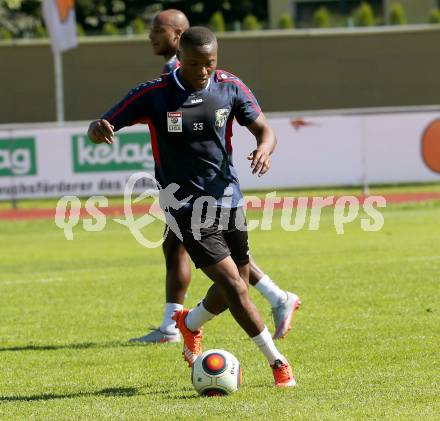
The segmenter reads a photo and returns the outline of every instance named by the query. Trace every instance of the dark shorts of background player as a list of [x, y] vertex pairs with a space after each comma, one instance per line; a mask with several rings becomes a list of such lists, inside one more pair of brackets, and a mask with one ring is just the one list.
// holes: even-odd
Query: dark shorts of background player
[[[249, 263], [249, 255], [248, 236], [245, 215], [242, 207], [229, 209], [218, 207], [211, 215], [215, 214], [211, 225], [205, 228], [201, 227], [194, 230], [201, 235], [197, 239], [192, 226], [192, 212], [186, 212], [183, 214], [175, 216], [176, 221], [182, 234], [183, 244], [197, 268], [203, 268], [217, 263], [230, 255], [238, 267]], [[206, 217], [206, 212], [202, 212], [202, 222], [204, 222]], [[170, 230], [169, 234], [174, 235]]]

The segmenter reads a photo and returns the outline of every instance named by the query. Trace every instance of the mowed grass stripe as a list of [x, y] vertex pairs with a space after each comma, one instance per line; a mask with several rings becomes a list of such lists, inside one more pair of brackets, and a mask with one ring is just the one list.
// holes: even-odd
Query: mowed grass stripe
[[[160, 324], [164, 298], [164, 268], [160, 249], [147, 250], [139, 246], [124, 227], [110, 222], [103, 233], [87, 233], [76, 227], [74, 241], [67, 241], [52, 221], [1, 222], [0, 228], [0, 419], [232, 419], [437, 419], [440, 412], [438, 373], [440, 310], [439, 276], [440, 270], [440, 208], [431, 204], [391, 206], [384, 210], [385, 224], [381, 231], [372, 234], [362, 231], [358, 220], [346, 226], [345, 234], [340, 236], [334, 231], [332, 210], [325, 210], [318, 231], [285, 232], [281, 230], [277, 211], [272, 231], [253, 231], [250, 235], [252, 253], [258, 262], [282, 287], [300, 293], [304, 304], [295, 318], [292, 332], [278, 346], [294, 365], [299, 385], [295, 390], [277, 390], [272, 387], [271, 372], [263, 358], [229, 314], [225, 313], [206, 325], [204, 348], [226, 348], [238, 357], [244, 368], [244, 385], [238, 393], [228, 398], [200, 399], [191, 387], [189, 370], [181, 359], [181, 344], [134, 346], [127, 343], [127, 339], [147, 332], [149, 326]], [[210, 284], [199, 271], [193, 271], [193, 281], [187, 299], [188, 306], [195, 305]], [[252, 296], [271, 330], [270, 307], [255, 289], [251, 289]], [[146, 228], [145, 233], [154, 237], [161, 234], [163, 228], [158, 224]]]

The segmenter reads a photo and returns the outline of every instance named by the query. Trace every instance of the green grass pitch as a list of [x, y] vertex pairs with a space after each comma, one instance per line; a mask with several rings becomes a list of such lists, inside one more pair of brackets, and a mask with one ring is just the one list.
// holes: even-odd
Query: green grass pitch
[[[275, 390], [271, 373], [263, 357], [227, 313], [205, 325], [204, 349], [223, 348], [235, 354], [243, 366], [245, 382], [239, 392], [227, 398], [200, 398], [192, 388], [189, 371], [181, 357], [181, 344], [143, 346], [127, 344], [127, 339], [146, 333], [148, 326], [160, 324], [164, 301], [164, 266], [160, 249], [148, 250], [140, 247], [125, 228], [110, 221], [103, 232], [87, 232], [76, 226], [73, 241], [67, 241], [52, 221], [0, 221], [0, 420], [102, 420], [227, 419], [302, 420], [440, 419], [440, 202], [389, 206], [384, 210], [385, 224], [380, 232], [361, 231], [359, 220], [348, 225], [344, 235], [335, 234], [332, 209], [325, 209], [319, 231], [286, 232], [280, 229], [278, 211], [272, 231], [254, 231], [250, 233], [251, 251], [260, 266], [284, 288], [299, 293], [304, 303], [293, 322], [293, 329], [278, 347], [292, 362], [298, 382], [297, 389]], [[186, 305], [194, 306], [209, 286], [209, 281], [195, 269]], [[252, 288], [250, 293], [272, 331], [269, 304]], [[162, 227], [156, 223], [143, 230], [153, 240], [160, 235]]]

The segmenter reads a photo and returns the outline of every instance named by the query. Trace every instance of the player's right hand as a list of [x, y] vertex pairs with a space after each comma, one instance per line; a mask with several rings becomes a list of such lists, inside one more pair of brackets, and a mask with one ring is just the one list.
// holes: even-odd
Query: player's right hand
[[112, 145], [114, 137], [114, 126], [110, 124], [107, 120], [103, 119], [99, 119], [91, 122], [89, 126], [88, 132], [88, 136], [93, 143], [97, 144], [105, 142]]

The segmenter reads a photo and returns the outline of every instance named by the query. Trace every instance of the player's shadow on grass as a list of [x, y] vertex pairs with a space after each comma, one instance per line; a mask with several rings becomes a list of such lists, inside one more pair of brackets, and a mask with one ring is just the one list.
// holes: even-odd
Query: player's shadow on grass
[[27, 351], [52, 351], [70, 349], [74, 350], [77, 349], [109, 348], [122, 347], [132, 347], [137, 345], [132, 343], [126, 342], [119, 342], [97, 343], [75, 343], [71, 344], [49, 345], [41, 345], [31, 344], [20, 346], [4, 347], [0, 347], [0, 352]]
[[61, 399], [69, 399], [83, 397], [127, 397], [134, 396], [139, 394], [138, 389], [133, 387], [129, 387], [125, 388], [124, 387], [120, 388], [106, 388], [98, 391], [92, 392], [83, 392], [63, 394], [52, 394], [50, 393], [37, 395], [23, 396], [0, 396], [0, 402], [33, 401], [43, 401]]
[[[62, 394], [43, 393], [38, 395], [18, 396], [0, 396], [0, 402], [15, 402], [38, 401], [44, 401], [62, 399], [70, 399], [86, 397], [129, 397], [138, 395], [165, 395], [168, 399], [183, 400], [199, 398], [201, 397], [194, 393], [192, 388], [183, 387], [174, 394], [164, 390], [151, 390], [153, 385], [147, 385], [142, 388], [142, 392], [138, 388], [132, 387], [107, 388], [93, 392], [82, 392]], [[145, 387], [149, 389], [148, 391], [144, 391]]]

